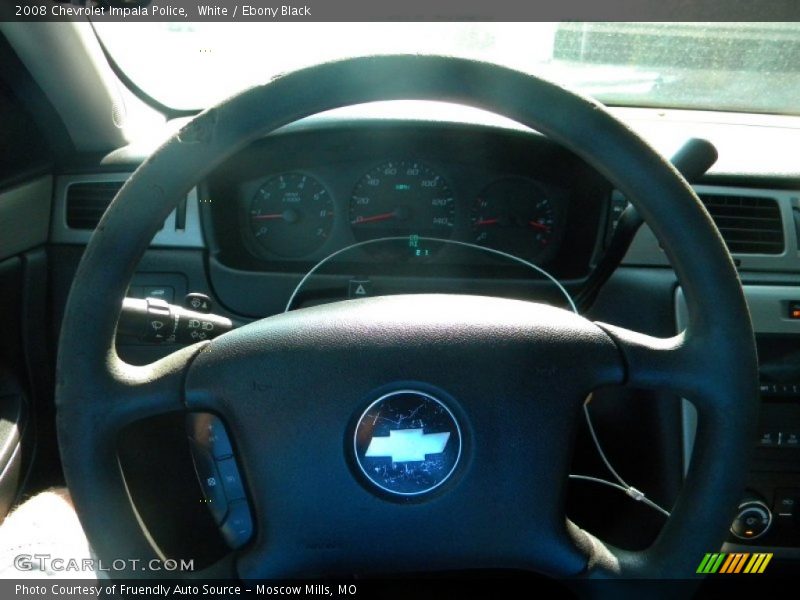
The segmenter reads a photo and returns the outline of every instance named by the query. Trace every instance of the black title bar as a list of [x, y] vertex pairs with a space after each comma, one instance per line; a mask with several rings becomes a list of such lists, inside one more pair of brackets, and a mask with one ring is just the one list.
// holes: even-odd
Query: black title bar
[[395, 0], [305, 0], [301, 2], [266, 0], [3, 0], [0, 4], [0, 21], [58, 21], [81, 20], [136, 22], [181, 21], [258, 22], [297, 21], [338, 22], [363, 21], [546, 21], [550, 20], [647, 21], [795, 21], [800, 17], [800, 4], [795, 0], [768, 0], [757, 2], [750, 0], [564, 0], [538, 2], [514, 0]]

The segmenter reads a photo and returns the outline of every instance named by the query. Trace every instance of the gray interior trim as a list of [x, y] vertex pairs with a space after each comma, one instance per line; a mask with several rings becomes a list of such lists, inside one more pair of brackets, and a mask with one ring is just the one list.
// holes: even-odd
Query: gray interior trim
[[[744, 285], [744, 291], [755, 333], [768, 334], [783, 334], [800, 335], [800, 320], [788, 319], [789, 301], [800, 300], [800, 286], [776, 285]], [[696, 411], [690, 402], [683, 400], [681, 410], [683, 430], [683, 448], [684, 472], [688, 469], [693, 447], [697, 418]], [[676, 331], [682, 331], [688, 322], [688, 313], [682, 289], [677, 287], [675, 294], [675, 313]]]
[[684, 473], [686, 475], [690, 466], [693, 451], [697, 425], [697, 411], [691, 402], [685, 399], [681, 399], [681, 419], [683, 435], [682, 446], [682, 454]]
[[[751, 197], [764, 197], [776, 199], [780, 208], [783, 224], [785, 244], [784, 252], [779, 255], [733, 254], [740, 264], [740, 270], [779, 271], [789, 272], [800, 271], [800, 249], [795, 231], [792, 211], [793, 207], [800, 208], [800, 191], [794, 191], [744, 188], [740, 187], [699, 185], [693, 186], [698, 194], [728, 194]], [[644, 225], [637, 234], [622, 263], [626, 265], [647, 266], [668, 266], [669, 262], [649, 227]]]
[[[697, 411], [691, 402], [685, 399], [681, 399], [682, 447], [683, 471], [685, 476], [688, 472], [694, 447], [697, 423]], [[676, 292], [675, 307], [676, 332], [684, 331], [688, 323], [688, 313], [681, 289], [677, 288]]]
[[[788, 319], [789, 301], [800, 301], [800, 286], [778, 285], [744, 285], [745, 295], [755, 332], [765, 334], [787, 334], [800, 335], [800, 320]], [[679, 287], [676, 291], [675, 303], [676, 311], [676, 323], [680, 329], [687, 321], [686, 307], [682, 291]]]
[[20, 253], [47, 242], [48, 236], [52, 190], [52, 177], [47, 175], [7, 190], [0, 193], [0, 260]]
[[[683, 473], [685, 477], [689, 470], [689, 466], [692, 461], [692, 452], [694, 452], [694, 438], [697, 431], [697, 411], [692, 403], [681, 397], [681, 429], [683, 438], [681, 441], [681, 446], [683, 453]], [[685, 330], [689, 322], [689, 314], [686, 308], [686, 303], [683, 297], [683, 291], [679, 287], [675, 293], [675, 330], [679, 332]]]
[[[67, 226], [66, 212], [67, 202], [67, 193], [69, 186], [76, 183], [95, 182], [124, 182], [132, 175], [126, 171], [118, 173], [86, 174], [75, 174], [56, 177], [52, 223], [50, 230], [50, 242], [60, 244], [75, 244], [86, 245], [93, 232], [92, 230], [74, 229]], [[165, 221], [164, 226], [154, 237], [151, 243], [151, 247], [199, 248], [205, 247], [201, 226], [197, 191], [194, 187], [187, 196], [185, 229], [177, 229], [175, 220], [176, 214], [173, 210]]]

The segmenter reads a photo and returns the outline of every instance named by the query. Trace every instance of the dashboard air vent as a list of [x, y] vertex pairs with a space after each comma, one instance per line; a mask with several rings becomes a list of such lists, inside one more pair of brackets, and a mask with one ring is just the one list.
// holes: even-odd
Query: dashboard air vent
[[784, 239], [782, 219], [778, 202], [773, 198], [701, 193], [700, 197], [716, 224], [731, 253], [750, 254], [781, 254], [784, 249]]
[[120, 181], [113, 182], [97, 182], [75, 183], [68, 187], [66, 202], [66, 216], [67, 226], [72, 229], [90, 230], [95, 229], [106, 209], [122, 186], [124, 182]]

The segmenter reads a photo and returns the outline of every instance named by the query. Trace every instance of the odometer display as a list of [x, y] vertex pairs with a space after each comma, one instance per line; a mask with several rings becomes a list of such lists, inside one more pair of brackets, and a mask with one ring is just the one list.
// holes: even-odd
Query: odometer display
[[251, 202], [249, 217], [251, 230], [257, 242], [270, 253], [287, 258], [296, 258], [306, 256], [321, 246], [330, 234], [334, 218], [334, 207], [332, 199], [321, 183], [312, 176], [301, 173], [292, 172], [277, 175], [266, 181], [257, 191]]
[[[350, 205], [350, 221], [354, 237], [358, 241], [395, 236], [421, 236], [449, 238], [455, 223], [455, 204], [453, 194], [443, 177], [428, 166], [416, 161], [395, 161], [382, 164], [365, 174], [355, 187]], [[429, 253], [429, 245], [427, 250], [412, 246], [412, 255], [423, 256]], [[383, 249], [381, 244], [375, 244], [372, 249], [379, 252]]]

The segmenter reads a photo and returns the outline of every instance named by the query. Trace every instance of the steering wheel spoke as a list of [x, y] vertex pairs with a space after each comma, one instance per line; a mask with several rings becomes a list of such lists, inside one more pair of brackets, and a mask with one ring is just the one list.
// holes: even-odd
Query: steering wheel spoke
[[702, 367], [692, 360], [691, 352], [686, 343], [686, 337], [684, 333], [668, 338], [661, 338], [613, 325], [602, 323], [597, 323], [616, 343], [625, 364], [625, 384], [632, 387], [667, 390], [685, 394], [696, 389], [697, 377]]
[[[117, 440], [119, 432], [134, 421], [183, 409], [183, 383], [189, 364], [205, 343], [181, 349], [154, 363], [144, 366], [135, 366], [122, 362], [112, 350], [101, 372], [88, 380], [60, 371], [58, 378], [58, 398], [79, 398], [81, 402], [59, 403], [57, 415], [60, 447], [63, 457], [80, 456], [80, 461], [65, 460], [64, 467], [73, 501], [78, 506], [91, 506], [91, 519], [84, 513], [79, 515], [94, 550], [98, 555], [124, 560], [140, 560], [160, 557], [143, 534], [143, 524], [133, 509], [117, 457]], [[118, 571], [119, 576], [141, 576], [130, 562], [131, 571]], [[107, 536], [108, 529], [113, 529], [116, 535], [112, 537]], [[119, 545], [120, 535], [127, 541]]]
[[[753, 365], [748, 362], [739, 361], [727, 351], [725, 336], [718, 335], [710, 339], [699, 336], [688, 330], [669, 338], [659, 338], [614, 325], [597, 323], [616, 343], [625, 365], [625, 385], [637, 388], [668, 391], [691, 401], [706, 414], [713, 412], [723, 412], [731, 409], [730, 402], [737, 397], [730, 395], [728, 385], [739, 385], [743, 389], [751, 389], [755, 398]], [[725, 379], [726, 386], [719, 385], [720, 379]], [[715, 376], [709, 377], [712, 372]]]
[[588, 555], [586, 577], [634, 577], [663, 578], [674, 577], [674, 568], [690, 574], [704, 553], [718, 549], [685, 533], [713, 526], [725, 531], [733, 515], [715, 503], [697, 504], [694, 500], [698, 495], [709, 498], [717, 494], [724, 498], [739, 498], [743, 490], [740, 482], [721, 478], [719, 456], [740, 465], [746, 461], [750, 445], [742, 442], [741, 425], [731, 414], [749, 414], [746, 430], [752, 440], [755, 431], [757, 403], [742, 401], [739, 392], [749, 390], [753, 400], [757, 399], [753, 361], [736, 361], [737, 345], [727, 346], [721, 332], [699, 332], [691, 328], [671, 338], [658, 338], [617, 326], [597, 323], [616, 343], [625, 365], [625, 386], [668, 391], [693, 402], [698, 414], [698, 424], [692, 457], [683, 488], [660, 535], [652, 547], [640, 552], [627, 551], [604, 543], [588, 532], [569, 528], [577, 546]]
[[133, 366], [116, 359], [109, 370], [112, 393], [107, 400], [109, 420], [119, 427], [123, 427], [129, 423], [150, 417], [184, 409], [183, 386], [190, 364], [207, 342], [202, 342], [175, 351], [157, 362], [141, 366]]

